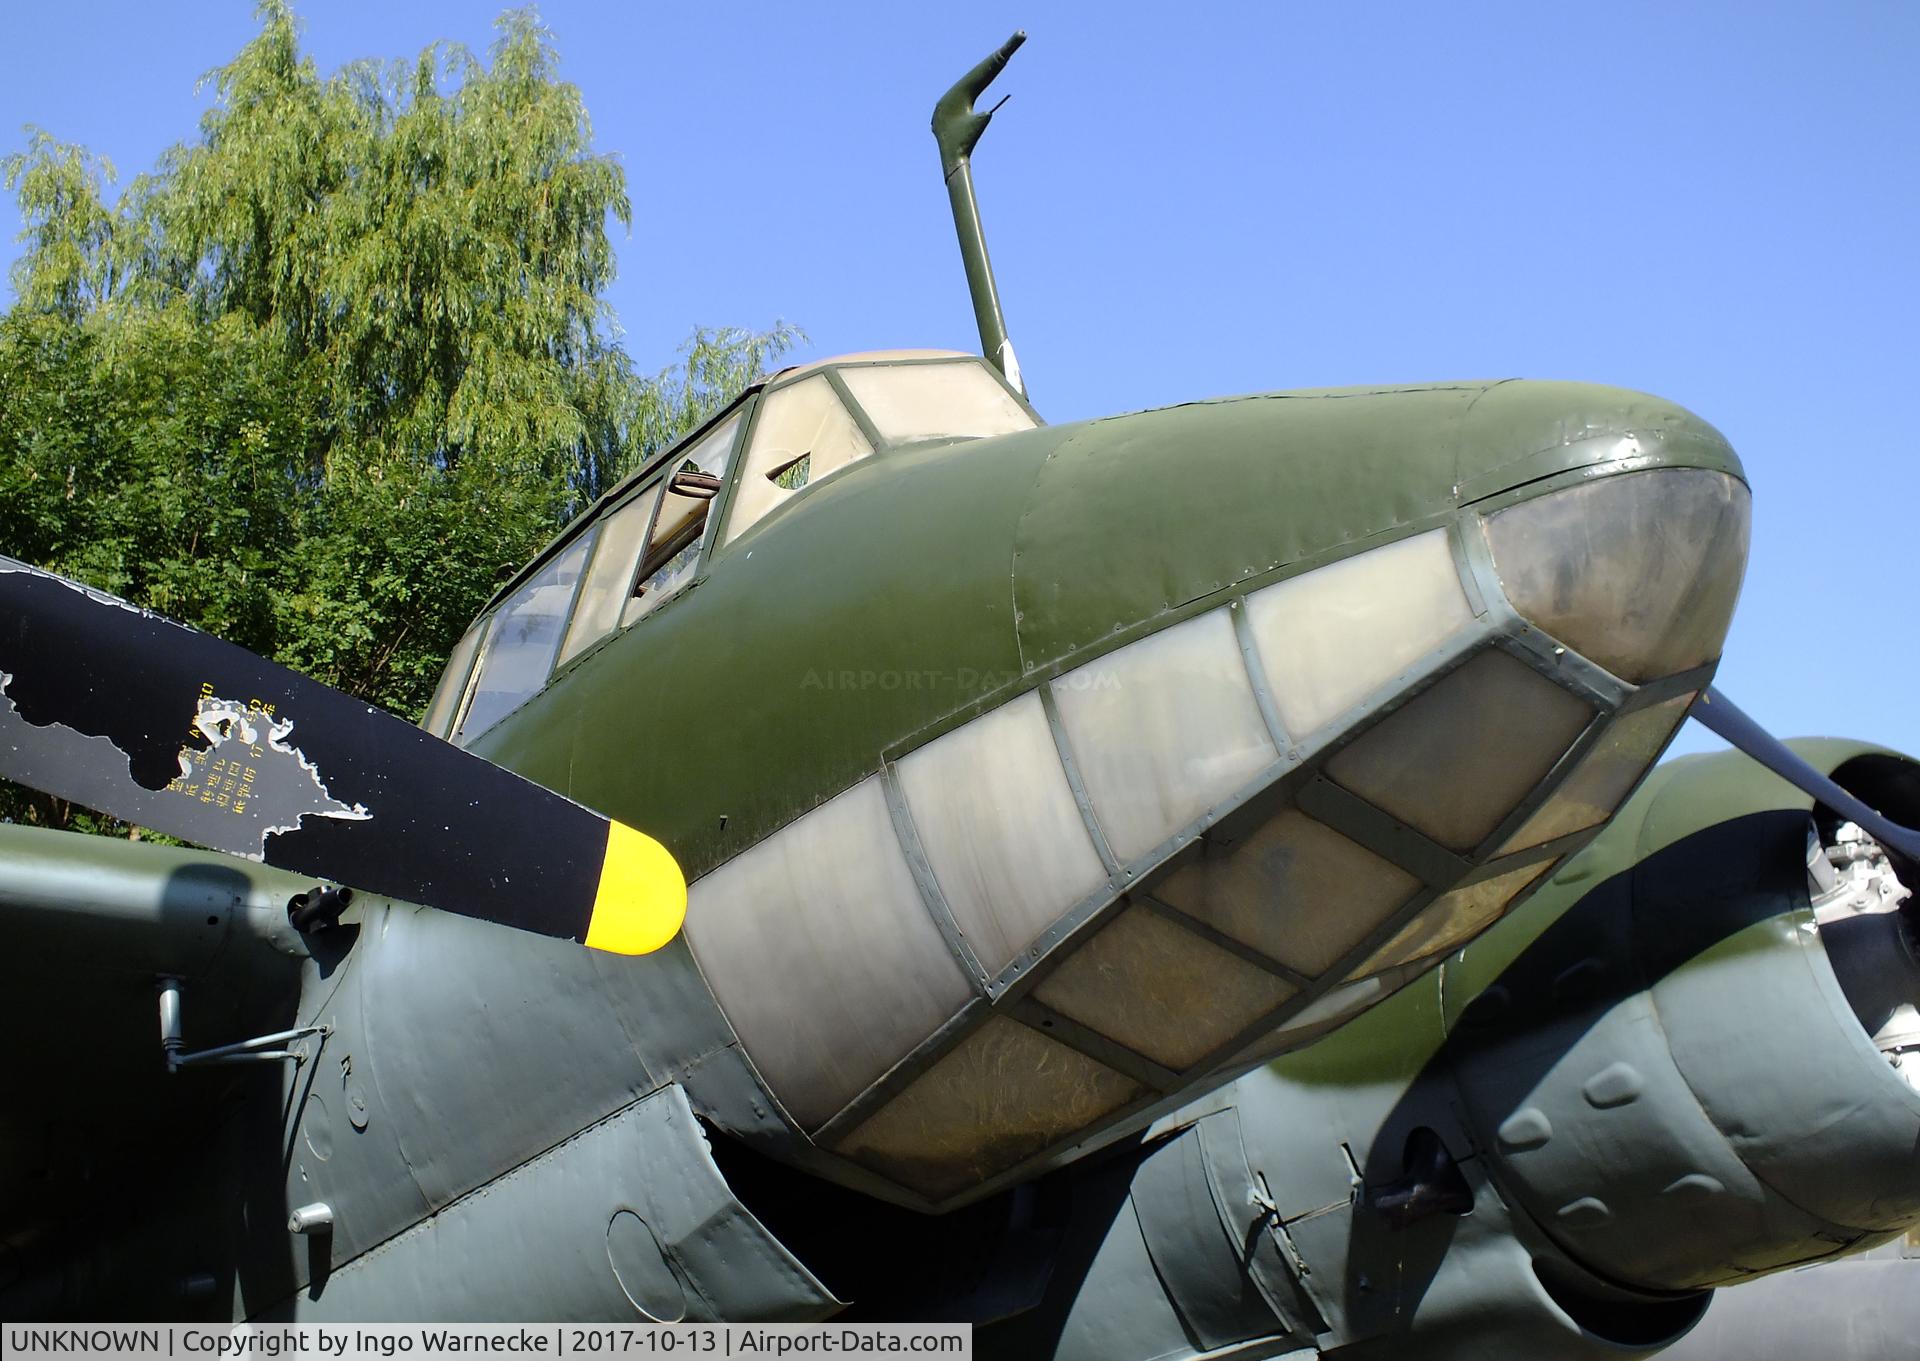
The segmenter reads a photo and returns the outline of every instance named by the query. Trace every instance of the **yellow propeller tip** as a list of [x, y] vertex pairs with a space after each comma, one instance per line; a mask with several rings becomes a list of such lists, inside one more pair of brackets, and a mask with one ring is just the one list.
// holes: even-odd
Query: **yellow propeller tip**
[[588, 947], [622, 955], [646, 954], [666, 946], [679, 933], [686, 916], [687, 892], [684, 875], [669, 851], [656, 840], [619, 822], [610, 820], [606, 849], [585, 943]]

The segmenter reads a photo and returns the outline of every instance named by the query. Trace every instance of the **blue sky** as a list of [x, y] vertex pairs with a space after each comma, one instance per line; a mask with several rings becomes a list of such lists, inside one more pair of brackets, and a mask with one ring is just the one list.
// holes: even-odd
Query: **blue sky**
[[[982, 143], [975, 169], [1010, 326], [1038, 408], [1060, 421], [1228, 392], [1368, 382], [1513, 376], [1583, 379], [1641, 388], [1678, 400], [1720, 426], [1741, 453], [1756, 491], [1753, 560], [1719, 683], [1775, 732], [1860, 735], [1920, 753], [1912, 683], [1919, 646], [1904, 619], [1919, 478], [1904, 409], [1919, 385], [1920, 7], [1905, 3], [1064, 5], [1050, 3], [759, 5], [549, 4], [565, 76], [583, 88], [599, 148], [622, 158], [637, 211], [611, 298], [638, 363], [660, 367], [694, 324], [801, 324], [813, 355], [898, 345], [977, 347], [927, 121], [938, 92], [1018, 26], [1032, 35], [996, 88], [1013, 96]], [[208, 97], [195, 78], [234, 53], [254, 28], [245, 0], [173, 6], [98, 0], [86, 6], [9, 6], [0, 65], [0, 146], [18, 146], [26, 122], [107, 155], [127, 180], [191, 130]], [[485, 47], [496, 4], [307, 2], [306, 45], [325, 70], [357, 57], [403, 57], [442, 37]], [[1693, 725], [1677, 750], [1716, 745]]]

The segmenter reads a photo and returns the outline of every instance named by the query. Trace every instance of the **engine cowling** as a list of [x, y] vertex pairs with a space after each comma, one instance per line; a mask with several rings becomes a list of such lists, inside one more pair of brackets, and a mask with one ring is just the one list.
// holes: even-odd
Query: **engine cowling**
[[[1867, 838], [1819, 809], [1754, 807], [1694, 828], [1701, 810], [1725, 806], [1725, 758], [1681, 765], [1644, 793], [1633, 845], [1644, 853], [1628, 868], [1606, 876], [1463, 1010], [1449, 1046], [1475, 1140], [1507, 1194], [1572, 1257], [1613, 1280], [1659, 1291], [1721, 1286], [1870, 1244], [1920, 1219], [1920, 1099], [1908, 1077], [1920, 980], [1901, 869]], [[1900, 821], [1920, 810], [1894, 806], [1915, 776], [1910, 762], [1867, 754], [1835, 771], [1843, 782], [1882, 787], [1878, 803]]]

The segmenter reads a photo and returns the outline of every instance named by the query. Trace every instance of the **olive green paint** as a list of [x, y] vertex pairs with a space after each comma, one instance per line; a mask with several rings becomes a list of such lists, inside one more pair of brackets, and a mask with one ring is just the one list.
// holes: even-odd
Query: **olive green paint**
[[885, 449], [800, 492], [747, 534], [712, 554], [700, 579], [556, 677], [548, 688], [474, 743], [474, 751], [661, 838], [696, 877], [943, 730], [1064, 670], [1245, 591], [1444, 520], [1476, 490], [1667, 465], [1742, 471], [1724, 439], [1678, 407], [1638, 394], [1593, 385], [1512, 383], [1321, 391], [1228, 399], [989, 438]]

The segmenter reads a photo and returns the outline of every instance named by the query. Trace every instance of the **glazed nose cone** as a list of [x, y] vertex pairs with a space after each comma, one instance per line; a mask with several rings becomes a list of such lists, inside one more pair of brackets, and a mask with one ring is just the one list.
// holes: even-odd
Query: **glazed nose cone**
[[[1744, 484], [1723, 471], [1668, 467], [1615, 472], [1507, 504], [1484, 517], [1485, 530], [1500, 584], [1514, 608], [1527, 621], [1624, 680], [1640, 683], [1691, 670], [1719, 657], [1731, 620], [1745, 568], [1750, 532], [1750, 497]], [[1605, 472], [1616, 464], [1601, 464], [1592, 471]]]

